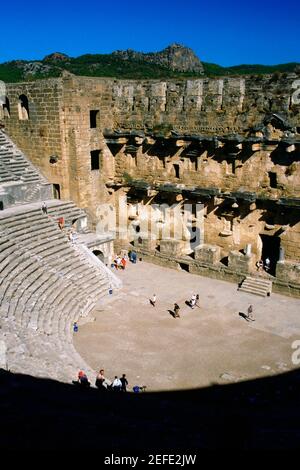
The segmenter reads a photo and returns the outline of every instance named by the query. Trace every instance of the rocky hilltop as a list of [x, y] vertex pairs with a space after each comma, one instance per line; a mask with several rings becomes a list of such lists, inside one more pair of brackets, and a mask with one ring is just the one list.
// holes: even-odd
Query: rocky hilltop
[[143, 53], [128, 49], [124, 51], [121, 50], [113, 52], [114, 56], [124, 60], [136, 60], [145, 61], [162, 66], [166, 67], [172, 70], [182, 72], [193, 72], [203, 74], [204, 72], [204, 68], [201, 62], [192, 49], [176, 43], [174, 43], [161, 51], [156, 53]]
[[145, 53], [135, 51], [131, 49], [114, 51], [110, 54], [87, 54], [76, 57], [71, 57], [61, 52], [55, 52], [46, 56], [41, 60], [30, 61], [26, 60], [16, 60], [0, 64], [0, 80], [9, 83], [61, 76], [66, 73], [71, 73], [78, 76], [107, 77], [112, 77], [120, 79], [151, 79], [194, 78], [206, 76], [211, 77], [246, 75], [279, 74], [294, 72], [299, 73], [299, 63], [290, 63], [267, 66], [263, 65], [248, 64], [225, 67], [215, 64], [200, 61], [192, 49], [179, 44], [175, 43], [170, 45], [161, 51]]

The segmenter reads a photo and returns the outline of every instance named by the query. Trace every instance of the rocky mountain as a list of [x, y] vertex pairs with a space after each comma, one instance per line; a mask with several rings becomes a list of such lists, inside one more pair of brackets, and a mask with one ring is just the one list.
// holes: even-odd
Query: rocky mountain
[[159, 79], [197, 77], [207, 76], [212, 77], [222, 76], [251, 75], [294, 72], [299, 73], [300, 63], [294, 63], [282, 64], [271, 66], [246, 64], [229, 67], [223, 67], [216, 64], [201, 62], [192, 49], [175, 43], [158, 52], [141, 53], [133, 50], [117, 51], [110, 54], [87, 54], [74, 58], [60, 52], [55, 52], [46, 56], [41, 60], [30, 61], [22, 60], [16, 60], [0, 64], [0, 80], [7, 82], [15, 82], [62, 76], [63, 73], [70, 73], [83, 76], [106, 77], [111, 77], [127, 79]]
[[117, 51], [113, 52], [113, 55], [123, 60], [135, 60], [144, 61], [166, 67], [171, 70], [182, 72], [193, 72], [203, 74], [204, 72], [204, 68], [201, 62], [192, 49], [176, 43], [174, 43], [158, 53], [141, 53], [130, 49], [123, 51]]

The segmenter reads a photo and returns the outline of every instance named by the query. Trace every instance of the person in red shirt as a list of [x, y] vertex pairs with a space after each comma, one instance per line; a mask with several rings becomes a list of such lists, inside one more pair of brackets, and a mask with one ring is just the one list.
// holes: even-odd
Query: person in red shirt
[[86, 386], [90, 386], [90, 381], [89, 383], [88, 378], [87, 376], [83, 370], [80, 370], [78, 373], [78, 381], [80, 385]]
[[124, 257], [121, 259], [121, 264], [122, 264], [124, 271], [126, 267], [126, 259]]

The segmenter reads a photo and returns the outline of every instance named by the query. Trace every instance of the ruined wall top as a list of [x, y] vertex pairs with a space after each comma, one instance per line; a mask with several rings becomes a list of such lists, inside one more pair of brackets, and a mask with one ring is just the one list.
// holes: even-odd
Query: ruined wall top
[[[223, 135], [236, 133], [245, 134], [249, 129], [260, 125], [267, 115], [276, 113], [287, 125], [296, 130], [300, 123], [300, 77], [295, 73], [240, 77], [154, 80], [122, 80], [111, 78], [80, 77], [67, 73], [61, 78], [14, 84], [7, 84], [7, 93], [10, 100], [16, 99], [23, 92], [33, 101], [37, 90], [42, 89], [60, 90], [62, 107], [77, 106], [81, 113], [87, 112], [91, 109], [99, 110], [101, 117], [99, 125], [101, 129], [139, 130], [148, 131], [161, 129], [162, 133], [171, 130], [185, 134]], [[51, 102], [51, 94], [48, 101]]]

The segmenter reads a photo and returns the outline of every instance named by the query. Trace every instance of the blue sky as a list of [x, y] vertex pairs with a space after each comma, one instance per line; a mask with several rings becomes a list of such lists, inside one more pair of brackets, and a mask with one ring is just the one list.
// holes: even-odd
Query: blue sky
[[154, 0], [147, 2], [132, 0], [97, 0], [54, 0], [50, 1], [16, 0], [1, 6], [1, 27], [0, 62], [16, 59], [40, 59], [51, 52], [60, 51], [74, 57], [86, 53], [108, 53], [118, 49], [130, 48], [145, 52], [161, 50], [171, 43], [176, 42], [192, 48], [201, 60], [226, 65], [249, 63], [273, 64], [296, 61], [300, 63], [300, 2], [295, 0], [254, 0], [250, 1], [190, 0]]

